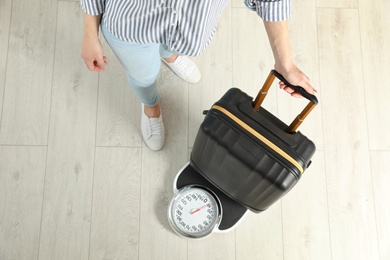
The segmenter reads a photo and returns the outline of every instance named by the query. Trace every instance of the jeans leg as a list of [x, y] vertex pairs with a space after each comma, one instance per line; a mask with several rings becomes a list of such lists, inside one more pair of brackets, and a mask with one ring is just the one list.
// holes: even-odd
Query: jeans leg
[[172, 56], [173, 54], [174, 53], [170, 52], [168, 46], [167, 46], [163, 44], [161, 44], [159, 50], [161, 59], [162, 58], [168, 58]]
[[123, 41], [117, 38], [110, 33], [102, 20], [101, 27], [104, 37], [119, 60], [125, 69], [128, 79], [130, 85], [141, 102], [148, 106], [153, 106], [158, 103], [159, 97], [156, 83], [160, 69], [160, 61], [159, 44], [141, 44]]
[[172, 56], [173, 54], [177, 54], [179, 56], [183, 56], [183, 54], [178, 52], [172, 51], [170, 51], [168, 46], [164, 44], [160, 44], [160, 50], [159, 48], [160, 53], [160, 57], [163, 58], [168, 58]]

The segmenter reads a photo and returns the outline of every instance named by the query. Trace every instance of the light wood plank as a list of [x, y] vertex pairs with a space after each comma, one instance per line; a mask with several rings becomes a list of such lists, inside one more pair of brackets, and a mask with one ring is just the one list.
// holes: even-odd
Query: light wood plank
[[0, 132], [0, 144], [35, 145], [46, 145], [47, 143], [52, 76], [54, 52], [55, 34], [55, 26], [57, 5], [57, 1], [43, 0], [31, 2], [13, 1], [8, 53], [7, 71], [5, 87], [2, 122]]
[[194, 240], [188, 241], [188, 260], [196, 260], [200, 259], [209, 260], [234, 260], [236, 255], [235, 244], [235, 232], [234, 230], [227, 233], [216, 233], [212, 234], [204, 239], [200, 240]]
[[316, 0], [317, 7], [326, 8], [339, 8], [350, 9], [350, 8], [354, 9], [358, 8], [358, 4], [357, 1], [359, 0]]
[[289, 259], [293, 260], [298, 259], [322, 259], [327, 260], [332, 258], [331, 253], [328, 214], [328, 205], [326, 189], [326, 179], [324, 157], [324, 153], [317, 151], [312, 164], [301, 178], [301, 179], [296, 185], [282, 200], [284, 259]]
[[99, 81], [99, 99], [97, 125], [97, 139], [96, 141], [98, 146], [122, 146], [141, 147], [142, 141], [139, 129], [140, 127], [139, 122], [140, 106], [138, 105], [136, 97], [128, 83], [126, 75], [120, 63], [102, 36], [102, 42], [109, 64], [106, 68], [106, 71], [100, 74]]
[[376, 220], [378, 233], [379, 251], [380, 259], [390, 259], [390, 213], [388, 204], [389, 204], [388, 198], [390, 197], [390, 193], [389, 188], [390, 179], [388, 163], [390, 160], [390, 151], [377, 152], [373, 151], [370, 155], [371, 161], [371, 166], [373, 182], [373, 187], [375, 200], [375, 204]]
[[236, 229], [236, 260], [257, 259], [255, 260], [266, 259], [272, 259], [274, 260], [283, 259], [283, 247], [282, 226], [281, 203], [279, 200], [269, 208], [261, 213], [255, 214], [251, 212], [245, 217]]
[[96, 153], [92, 211], [90, 252], [89, 259], [93, 260], [98, 259], [138, 259], [138, 244], [140, 212], [141, 158], [141, 149], [111, 148], [97, 148]]
[[164, 124], [166, 133], [166, 139], [165, 144], [162, 150], [156, 152], [149, 149], [143, 143], [142, 154], [142, 175], [141, 198], [141, 213], [139, 247], [139, 259], [159, 259], [163, 260], [180, 259], [187, 259], [187, 241], [177, 236], [171, 229], [167, 220], [167, 212], [169, 203], [173, 196], [173, 181], [177, 171], [183, 167], [187, 162], [188, 136], [188, 84], [177, 77], [163, 65], [158, 84], [160, 93]]
[[357, 10], [329, 9], [318, 9], [318, 15], [320, 62], [320, 74], [322, 89], [323, 119], [327, 123], [323, 125], [325, 152], [329, 207], [329, 218], [332, 253], [333, 259], [378, 259], [378, 245], [375, 221], [375, 215], [369, 157], [364, 94], [364, 89], [362, 75], [362, 66], [358, 16]]
[[359, 17], [361, 34], [363, 63], [365, 90], [366, 96], [367, 118], [370, 148], [374, 150], [390, 150], [390, 136], [387, 134], [390, 127], [390, 118], [388, 114], [389, 109], [390, 89], [386, 86], [390, 79], [390, 52], [389, 48], [390, 44], [390, 32], [389, 28], [390, 20], [388, 13], [390, 9], [390, 2], [386, 0], [365, 1], [359, 0]]
[[217, 31], [210, 45], [201, 56], [197, 57], [195, 60], [202, 73], [202, 79], [199, 83], [189, 86], [189, 102], [190, 106], [189, 115], [189, 146], [192, 147], [194, 142], [200, 125], [204, 118], [202, 111], [209, 109], [228, 89], [232, 87], [232, 54], [231, 9], [230, 4], [224, 9], [217, 28]]
[[42, 206], [45, 169], [46, 151], [46, 147], [6, 147], [0, 147], [0, 259], [37, 259], [39, 241]]
[[54, 66], [53, 96], [51, 110], [51, 118], [44, 206], [42, 224], [39, 259], [88, 259], [92, 192], [92, 183], [94, 159], [98, 75], [88, 71], [80, 57], [80, 51], [69, 52], [69, 50], [80, 50], [82, 38], [83, 18], [80, 4], [76, 2], [59, 2], [56, 50]]
[[1, 127], [2, 110], [3, 104], [3, 100], [5, 85], [5, 79], [7, 67], [8, 46], [9, 36], [10, 21], [11, 15], [11, 10], [12, 0], [0, 0], [0, 129]]

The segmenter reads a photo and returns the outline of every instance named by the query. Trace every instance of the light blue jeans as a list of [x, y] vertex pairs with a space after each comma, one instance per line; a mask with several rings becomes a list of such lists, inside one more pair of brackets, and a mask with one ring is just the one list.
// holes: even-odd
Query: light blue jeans
[[161, 62], [159, 58], [168, 58], [173, 54], [168, 51], [168, 47], [161, 44], [141, 44], [123, 41], [111, 34], [106, 27], [102, 19], [101, 26], [101, 30], [107, 42], [123, 66], [127, 74], [128, 80], [130, 85], [141, 102], [148, 106], [153, 106], [157, 104], [159, 100], [159, 96], [156, 84], [160, 69]]

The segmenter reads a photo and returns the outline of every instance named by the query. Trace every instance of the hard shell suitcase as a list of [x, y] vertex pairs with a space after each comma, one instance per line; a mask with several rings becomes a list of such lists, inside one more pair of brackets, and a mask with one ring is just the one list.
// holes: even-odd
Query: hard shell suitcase
[[[299, 125], [315, 106], [318, 102], [315, 96], [307, 93], [303, 88], [289, 84], [277, 71], [272, 70], [264, 85], [255, 100], [247, 94], [236, 88], [229, 89], [222, 98], [213, 105], [206, 115], [204, 120], [199, 129], [190, 158], [190, 165], [202, 176], [226, 195], [241, 205], [252, 211], [257, 213], [266, 209], [293, 188], [310, 164], [312, 156], [315, 152], [315, 144], [300, 132], [296, 130]], [[310, 101], [306, 107], [289, 126], [284, 123], [265, 109], [261, 105], [275, 77], [278, 78]]]

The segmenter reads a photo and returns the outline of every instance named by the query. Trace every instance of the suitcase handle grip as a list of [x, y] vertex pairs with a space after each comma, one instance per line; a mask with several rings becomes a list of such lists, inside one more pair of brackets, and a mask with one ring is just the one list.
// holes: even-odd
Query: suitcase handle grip
[[286, 80], [282, 75], [275, 70], [273, 70], [270, 72], [274, 75], [281, 81], [286, 85], [291, 88], [296, 92], [300, 94], [307, 99], [315, 104], [318, 104], [318, 101], [316, 96], [308, 93], [303, 87], [299, 86], [293, 85]]
[[308, 93], [303, 87], [293, 85], [286, 80], [282, 75], [275, 70], [271, 70], [271, 71], [262, 88], [259, 92], [253, 104], [253, 108], [257, 110], [259, 109], [268, 92], [268, 91], [272, 84], [275, 78], [276, 77], [283, 82], [289, 87], [310, 101], [309, 103], [303, 110], [294, 120], [287, 129], [286, 131], [290, 133], [294, 133], [306, 117], [311, 111], [318, 103], [317, 97]]

